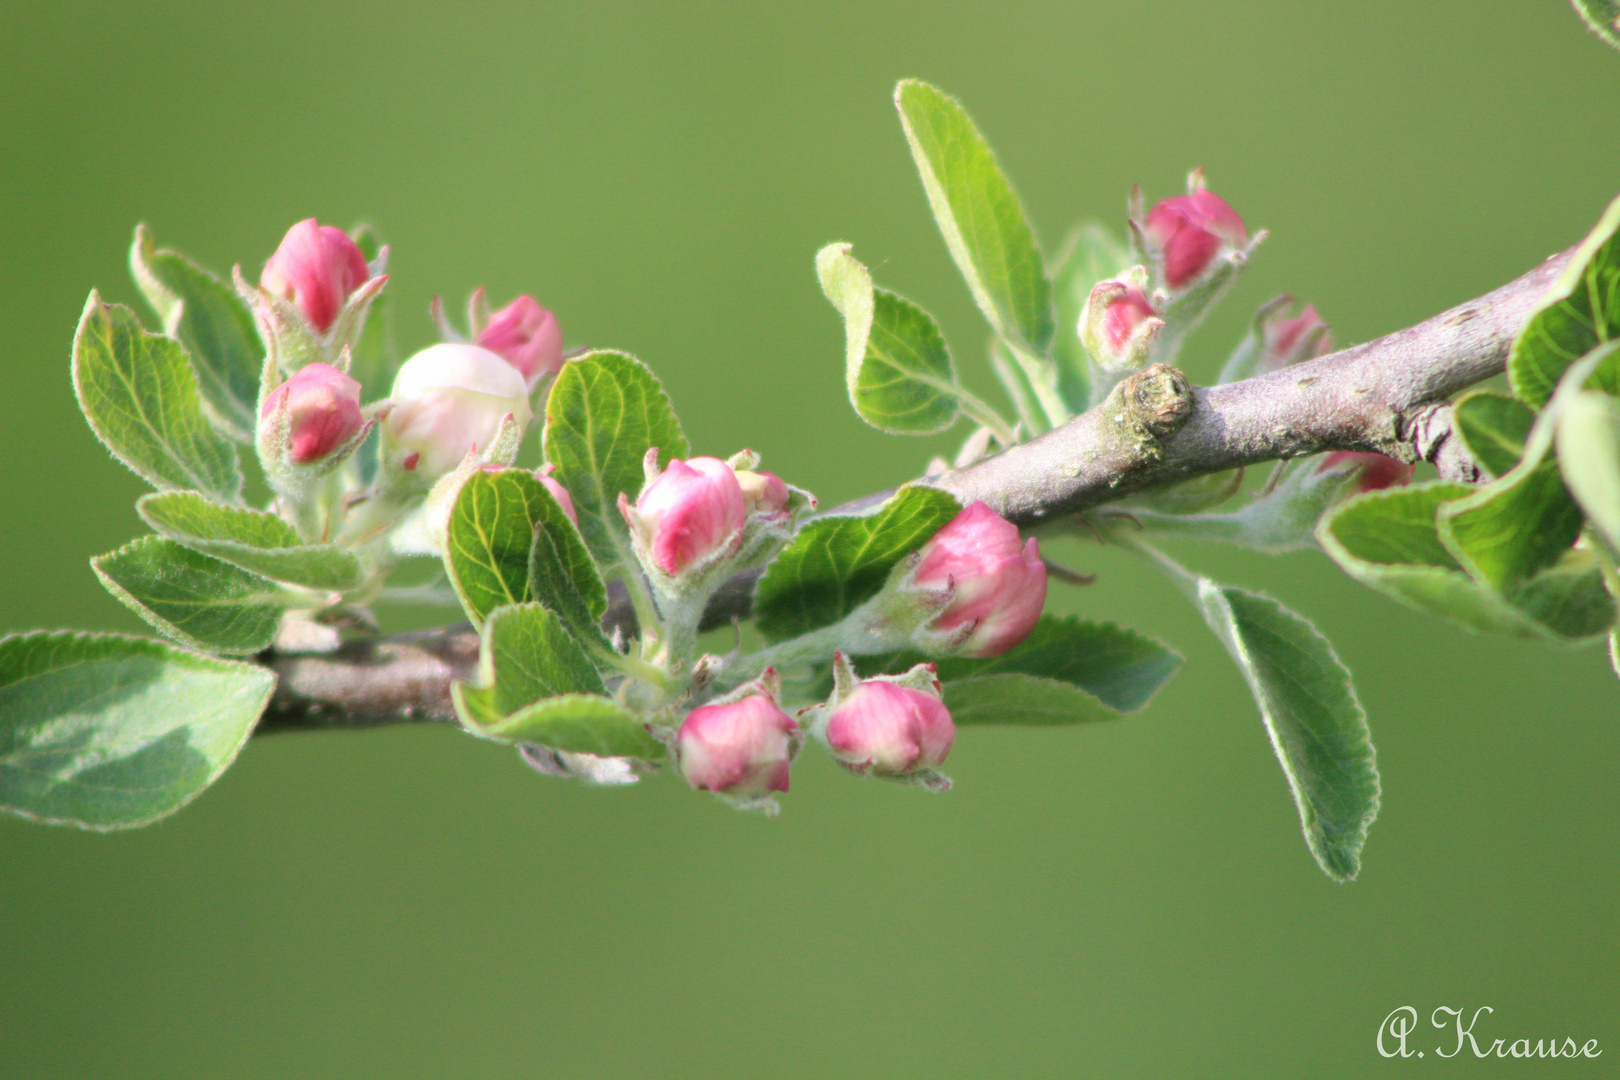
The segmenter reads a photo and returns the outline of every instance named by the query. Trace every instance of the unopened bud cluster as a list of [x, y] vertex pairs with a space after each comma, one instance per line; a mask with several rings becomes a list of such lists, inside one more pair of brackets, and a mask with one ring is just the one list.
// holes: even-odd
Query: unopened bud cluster
[[[350, 506], [359, 508], [346, 533], [340, 520], [321, 529], [356, 542], [394, 530], [393, 549], [403, 553], [435, 553], [442, 548], [443, 527], [465, 469], [508, 466], [537, 407], [536, 397], [564, 365], [564, 344], [556, 318], [528, 295], [481, 319], [475, 343], [456, 337], [417, 352], [398, 367], [386, 398], [363, 405], [362, 394], [384, 388], [360, 385], [350, 369], [370, 307], [385, 285], [386, 247], [370, 264], [351, 235], [310, 218], [293, 226], [265, 264], [257, 286], [249, 285], [237, 268], [236, 285], [250, 305], [267, 351], [256, 444], [267, 478], [293, 519], [305, 519], [316, 500], [340, 516]], [[362, 486], [359, 469], [336, 473], [365, 440], [374, 424], [381, 429], [373, 486]], [[549, 475], [542, 480], [572, 515], [568, 494]]]
[[1171, 362], [1182, 338], [1234, 281], [1261, 234], [1251, 238], [1240, 216], [1224, 199], [1207, 189], [1200, 169], [1189, 177], [1187, 194], [1164, 199], [1144, 212], [1135, 194], [1130, 224], [1140, 263], [1115, 278], [1097, 283], [1091, 290], [1076, 329], [1088, 356], [1112, 382], [1156, 362]]
[[[678, 731], [674, 744], [682, 773], [695, 788], [712, 791], [740, 805], [775, 811], [769, 796], [788, 789], [789, 767], [807, 735], [823, 745], [837, 762], [852, 772], [943, 789], [950, 783], [939, 771], [952, 746], [955, 728], [934, 663], [923, 661], [902, 674], [859, 678], [852, 658], [839, 650], [832, 659], [833, 692], [825, 702], [790, 717], [780, 708], [775, 669], [722, 699], [691, 711]], [[1025, 641], [1038, 620], [1046, 598], [1047, 574], [1036, 540], [1021, 541], [1017, 528], [977, 501], [941, 529], [895, 574], [888, 587], [857, 616], [870, 619], [854, 637], [941, 656], [994, 657]], [[687, 477], [694, 504], [722, 504], [731, 498], [729, 484]], [[647, 491], [654, 494], [674, 469], [673, 464]], [[657, 551], [657, 533], [637, 550]], [[708, 538], [721, 535], [719, 529], [702, 531]]]

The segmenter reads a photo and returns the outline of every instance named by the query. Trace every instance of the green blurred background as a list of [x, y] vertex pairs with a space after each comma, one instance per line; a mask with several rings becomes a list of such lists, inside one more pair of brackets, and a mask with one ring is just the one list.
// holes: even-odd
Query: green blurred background
[[[893, 1076], [1290, 1077], [1435, 1072], [1613, 1075], [1620, 1048], [1614, 767], [1620, 754], [1620, 690], [1601, 653], [1469, 637], [1355, 587], [1316, 554], [1269, 560], [1186, 548], [1194, 565], [1276, 595], [1319, 622], [1358, 675], [1387, 789], [1357, 883], [1337, 887], [1313, 866], [1252, 702], [1199, 620], [1168, 585], [1114, 551], [1058, 546], [1097, 586], [1055, 592], [1054, 609], [1123, 620], [1184, 650], [1187, 669], [1143, 715], [1112, 728], [964, 733], [949, 796], [853, 780], [808, 754], [778, 821], [740, 815], [661, 776], [630, 790], [593, 791], [534, 775], [501, 749], [440, 728], [271, 738], [252, 744], [216, 788], [163, 826], [98, 837], [0, 820], [0, 1077]], [[486, 285], [497, 304], [524, 290], [556, 310], [570, 341], [633, 350], [659, 372], [703, 453], [754, 446], [770, 468], [836, 502], [912, 475], [951, 438], [903, 442], [865, 429], [843, 401], [840, 324], [816, 288], [811, 256], [823, 243], [847, 239], [883, 282], [932, 308], [981, 386], [983, 328], [932, 224], [888, 97], [898, 77], [923, 76], [964, 100], [1018, 185], [1049, 252], [1082, 215], [1120, 222], [1129, 183], [1171, 195], [1194, 164], [1269, 240], [1236, 296], [1194, 344], [1188, 368], [1207, 379], [1255, 304], [1282, 290], [1316, 302], [1345, 344], [1395, 329], [1506, 281], [1579, 238], [1620, 187], [1620, 59], [1587, 34], [1562, 0], [1298, 3], [511, 3], [10, 3], [0, 5], [0, 313], [6, 355], [0, 409], [0, 628], [143, 629], [95, 583], [85, 560], [142, 532], [130, 505], [143, 486], [100, 448], [73, 407], [68, 342], [88, 288], [135, 301], [123, 262], [134, 223], [217, 269], [257, 269], [293, 220], [374, 221], [391, 242], [396, 335], [409, 348], [428, 341], [427, 300]], [[1606, 1057], [1586, 1064], [1457, 1061], [1386, 1061], [1373, 1048], [1380, 1020], [1405, 1005], [1496, 1008], [1476, 1029], [1493, 1037], [1596, 1037]]]

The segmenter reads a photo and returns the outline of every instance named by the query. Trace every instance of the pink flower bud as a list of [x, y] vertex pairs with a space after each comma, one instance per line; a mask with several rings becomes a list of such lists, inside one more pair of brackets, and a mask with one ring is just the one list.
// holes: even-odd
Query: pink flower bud
[[555, 472], [555, 466], [547, 463], [535, 472], [536, 477], [555, 499], [569, 519], [577, 526], [578, 518], [571, 496], [567, 489], [551, 475]]
[[731, 703], [702, 706], [689, 713], [677, 732], [677, 753], [682, 773], [693, 788], [744, 798], [755, 798], [789, 790], [789, 768], [797, 725], [766, 693], [755, 693]]
[[261, 276], [261, 285], [269, 292], [292, 302], [301, 310], [318, 334], [325, 334], [343, 307], [349, 295], [370, 279], [370, 273], [365, 258], [351, 238], [340, 229], [330, 226], [321, 226], [313, 218], [294, 224], [266, 264]]
[[737, 470], [735, 474], [743, 493], [747, 508], [750, 513], [779, 513], [787, 509], [790, 499], [788, 486], [774, 473], [745, 470]]
[[1125, 290], [1105, 304], [1103, 319], [1103, 328], [1106, 341], [1116, 350], [1124, 348], [1138, 327], [1146, 320], [1156, 315], [1149, 301], [1139, 288], [1126, 284]]
[[1094, 286], [1089, 295], [1078, 326], [1082, 342], [1091, 358], [1103, 369], [1117, 376], [1145, 367], [1149, 363], [1154, 344], [1166, 323], [1157, 316], [1141, 287], [1146, 271], [1136, 268], [1123, 279], [1103, 281]]
[[656, 567], [673, 576], [739, 543], [748, 513], [744, 495], [735, 473], [726, 462], [710, 457], [699, 457], [684, 461], [673, 459], [666, 470], [644, 488], [633, 509], [621, 503], [629, 526], [637, 532]]
[[1332, 339], [1313, 305], [1307, 305], [1299, 315], [1293, 318], [1268, 318], [1263, 325], [1264, 352], [1255, 370], [1260, 373], [1276, 370], [1332, 351]]
[[840, 701], [827, 720], [824, 739], [835, 757], [849, 768], [881, 775], [901, 775], [942, 764], [951, 748], [955, 732], [954, 722], [945, 706], [937, 696], [881, 679], [865, 680]]
[[928, 589], [955, 588], [954, 599], [931, 623], [932, 631], [948, 633], [971, 627], [956, 650], [966, 656], [987, 657], [1003, 654], [1026, 638], [1039, 618], [1046, 597], [1047, 574], [1034, 537], [1022, 545], [1017, 528], [980, 502], [973, 502], [923, 546], [913, 580], [916, 585]]
[[474, 447], [487, 447], [507, 415], [512, 415], [521, 426], [533, 419], [526, 384], [518, 370], [491, 351], [472, 345], [446, 343], [428, 347], [405, 362], [398, 371], [391, 394], [393, 409], [384, 420], [385, 450], [392, 465], [430, 480], [453, 470]]
[[544, 376], [555, 374], [564, 364], [563, 338], [555, 316], [530, 296], [523, 295], [493, 314], [484, 330], [478, 336], [476, 344], [501, 356], [519, 370], [531, 387]]
[[1360, 470], [1355, 486], [1357, 492], [1366, 492], [1407, 485], [1411, 482], [1415, 469], [1415, 464], [1401, 462], [1391, 457], [1373, 452], [1336, 451], [1326, 454], [1318, 470], [1322, 471], [1352, 465]]
[[1187, 195], [1165, 199], [1153, 207], [1142, 226], [1144, 234], [1157, 246], [1163, 257], [1165, 283], [1173, 289], [1180, 288], [1202, 275], [1224, 249], [1241, 249], [1247, 242], [1247, 234], [1242, 220], [1224, 200], [1200, 186]]
[[309, 363], [266, 398], [261, 408], [261, 421], [270, 418], [284, 403], [287, 410], [288, 454], [294, 462], [307, 463], [324, 458], [353, 438], [365, 424], [360, 409], [361, 384], [348, 375], [325, 363]]

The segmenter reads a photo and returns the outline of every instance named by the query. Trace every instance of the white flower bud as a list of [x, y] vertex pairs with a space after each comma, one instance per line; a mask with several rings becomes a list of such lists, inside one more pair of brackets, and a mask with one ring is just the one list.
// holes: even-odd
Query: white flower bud
[[393, 408], [384, 421], [384, 454], [388, 468], [415, 474], [427, 483], [455, 468], [474, 447], [486, 448], [507, 415], [512, 415], [520, 426], [526, 426], [533, 416], [524, 375], [499, 355], [474, 345], [446, 343], [432, 346], [410, 358], [398, 371], [391, 395]]

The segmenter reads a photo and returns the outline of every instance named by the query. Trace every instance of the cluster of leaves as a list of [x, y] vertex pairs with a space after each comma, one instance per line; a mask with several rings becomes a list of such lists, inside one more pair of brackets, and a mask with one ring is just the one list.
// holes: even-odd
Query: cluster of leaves
[[1358, 496], [1325, 517], [1317, 530], [1322, 546], [1351, 576], [1409, 605], [1441, 615], [1472, 631], [1574, 643], [1607, 634], [1620, 672], [1620, 631], [1616, 631], [1616, 560], [1620, 555], [1620, 340], [1620, 200], [1616, 200], [1571, 259], [1513, 345], [1507, 366], [1511, 394], [1477, 389], [1453, 403], [1454, 428], [1490, 480], [1479, 487], [1440, 481]]

